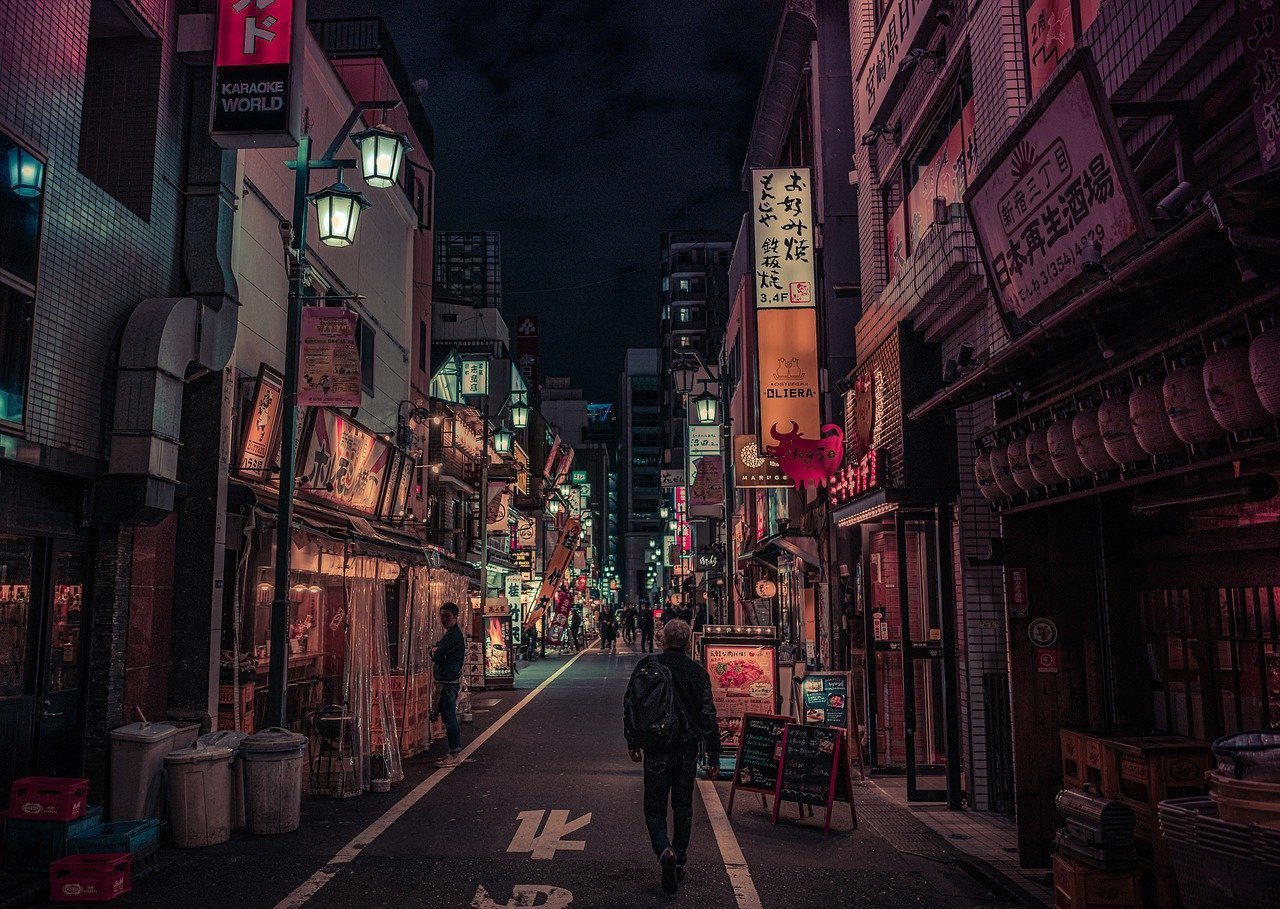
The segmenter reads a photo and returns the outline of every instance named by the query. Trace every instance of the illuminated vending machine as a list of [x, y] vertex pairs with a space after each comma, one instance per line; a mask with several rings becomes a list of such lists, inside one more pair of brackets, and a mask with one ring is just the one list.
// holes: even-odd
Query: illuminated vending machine
[[506, 597], [497, 597], [486, 602], [486, 610], [483, 619], [483, 676], [485, 689], [508, 689], [514, 686], [514, 646], [512, 638], [512, 616]]

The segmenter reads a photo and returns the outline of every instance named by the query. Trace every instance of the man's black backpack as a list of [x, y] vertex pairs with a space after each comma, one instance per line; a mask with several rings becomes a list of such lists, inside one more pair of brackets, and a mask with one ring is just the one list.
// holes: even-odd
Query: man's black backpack
[[631, 733], [631, 744], [644, 750], [659, 752], [674, 750], [686, 741], [688, 725], [679, 704], [671, 671], [659, 661], [647, 657], [638, 664], [631, 677], [624, 699], [624, 707], [626, 724]]

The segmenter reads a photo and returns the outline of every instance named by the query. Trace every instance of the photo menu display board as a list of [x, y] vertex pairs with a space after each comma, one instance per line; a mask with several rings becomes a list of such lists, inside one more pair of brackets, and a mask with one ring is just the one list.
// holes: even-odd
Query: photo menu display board
[[801, 680], [797, 680], [801, 690], [801, 721], [806, 724], [849, 730], [849, 674], [842, 673], [809, 673]]
[[772, 644], [745, 644], [709, 643], [704, 639], [704, 662], [711, 679], [713, 701], [717, 711], [721, 746], [726, 749], [736, 749], [740, 746], [743, 717], [747, 713], [772, 715], [776, 707], [777, 693], [777, 647]]

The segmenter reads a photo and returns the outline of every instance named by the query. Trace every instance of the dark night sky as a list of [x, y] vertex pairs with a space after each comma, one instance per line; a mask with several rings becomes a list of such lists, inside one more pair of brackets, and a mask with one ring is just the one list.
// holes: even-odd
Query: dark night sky
[[423, 99], [436, 131], [439, 229], [497, 229], [503, 234], [504, 312], [510, 325], [524, 312], [540, 316], [543, 374], [570, 375], [594, 400], [613, 400], [624, 348], [656, 344], [659, 233], [673, 227], [735, 228], [745, 202], [738, 183], [759, 86], [780, 13], [781, 0], [695, 0], [656, 2], [629, 0], [311, 0], [311, 17], [382, 15], [412, 76], [430, 80]]

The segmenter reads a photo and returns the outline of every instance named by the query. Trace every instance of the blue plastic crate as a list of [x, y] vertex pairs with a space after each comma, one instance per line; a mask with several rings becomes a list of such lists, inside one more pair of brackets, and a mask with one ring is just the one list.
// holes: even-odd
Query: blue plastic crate
[[137, 820], [106, 823], [94, 831], [71, 838], [68, 843], [67, 854], [128, 854], [135, 855], [146, 850], [154, 850], [158, 844], [159, 834], [159, 823], [154, 819]]
[[9, 818], [5, 825], [3, 852], [3, 867], [7, 870], [38, 872], [48, 871], [49, 865], [67, 854], [68, 843], [72, 838], [92, 833], [102, 826], [103, 810], [101, 806], [89, 806], [84, 816], [71, 822], [47, 822]]

